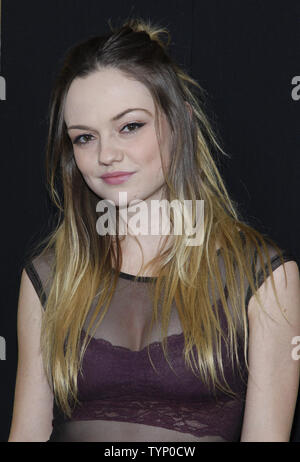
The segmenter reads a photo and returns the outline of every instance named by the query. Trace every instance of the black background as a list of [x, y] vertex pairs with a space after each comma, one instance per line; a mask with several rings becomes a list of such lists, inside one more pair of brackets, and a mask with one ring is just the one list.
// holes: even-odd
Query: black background
[[[2, 0], [1, 57], [0, 75], [6, 79], [6, 101], [0, 101], [1, 205], [1, 249], [0, 334], [6, 340], [6, 360], [0, 361], [0, 441], [7, 441], [11, 421], [17, 361], [17, 342], [16, 329], [18, 294], [23, 261], [26, 250], [49, 230], [48, 220], [51, 208], [44, 185], [44, 160], [47, 129], [47, 110], [51, 87], [65, 51], [76, 42], [86, 37], [110, 31], [107, 22], [110, 17], [114, 24], [131, 15], [138, 15], [167, 27], [172, 35], [171, 54], [209, 93], [207, 112], [218, 128], [224, 148], [231, 158], [221, 157], [220, 170], [232, 198], [240, 204], [240, 209], [246, 218], [259, 230], [267, 233], [280, 245], [293, 253], [299, 264], [300, 258], [299, 221], [299, 126], [300, 90], [292, 98], [292, 78], [299, 75], [300, 1], [216, 0], [120, 1], [84, 0]], [[299, 399], [291, 441], [300, 441]]]

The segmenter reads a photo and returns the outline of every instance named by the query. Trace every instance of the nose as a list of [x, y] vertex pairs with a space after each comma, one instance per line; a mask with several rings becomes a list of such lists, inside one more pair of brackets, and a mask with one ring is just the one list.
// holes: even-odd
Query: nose
[[101, 165], [108, 165], [115, 161], [121, 161], [123, 158], [123, 153], [116, 141], [111, 137], [110, 137], [106, 139], [102, 139], [99, 145], [98, 158], [98, 163]]

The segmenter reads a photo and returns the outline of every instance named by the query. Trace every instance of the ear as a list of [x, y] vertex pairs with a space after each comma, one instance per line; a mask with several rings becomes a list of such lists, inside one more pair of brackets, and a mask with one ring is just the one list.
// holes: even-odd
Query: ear
[[186, 101], [185, 102], [185, 103], [188, 109], [190, 114], [190, 118], [192, 118], [193, 112], [190, 104]]

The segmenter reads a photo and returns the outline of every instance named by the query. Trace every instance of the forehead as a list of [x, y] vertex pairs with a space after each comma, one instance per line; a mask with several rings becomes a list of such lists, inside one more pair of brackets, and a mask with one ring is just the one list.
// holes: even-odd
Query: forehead
[[106, 68], [94, 72], [86, 77], [74, 79], [67, 93], [64, 110], [64, 115], [66, 122], [71, 121], [71, 117], [78, 115], [85, 118], [87, 117], [91, 118], [95, 117], [102, 119], [110, 119], [117, 113], [130, 107], [144, 107], [149, 110], [154, 114], [155, 110], [154, 102], [151, 94], [146, 86], [138, 81], [113, 68]]

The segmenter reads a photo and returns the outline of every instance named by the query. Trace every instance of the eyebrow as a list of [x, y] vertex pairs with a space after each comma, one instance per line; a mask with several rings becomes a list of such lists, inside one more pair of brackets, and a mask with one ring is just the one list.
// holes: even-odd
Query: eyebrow
[[[129, 108], [114, 116], [111, 120], [111, 121], [115, 121], [118, 120], [126, 114], [133, 111], [143, 111], [147, 113], [151, 116], [152, 116], [151, 112], [146, 109], [142, 108]], [[67, 126], [67, 130], [73, 129], [78, 128], [76, 129], [80, 129], [87, 130], [85, 129], [91, 130], [95, 130], [90, 127], [83, 125], [72, 125], [68, 127]]]

